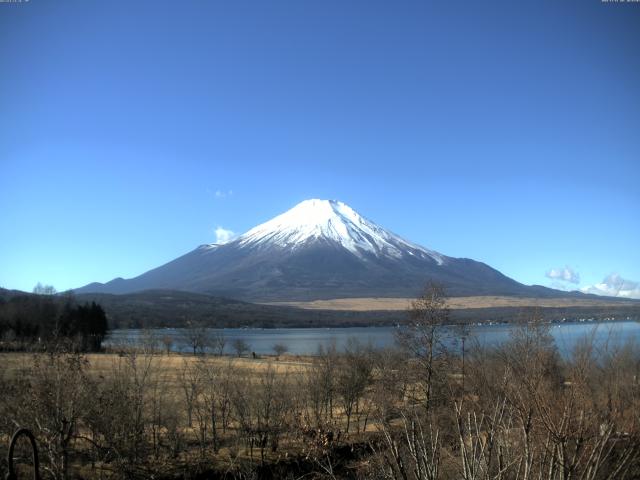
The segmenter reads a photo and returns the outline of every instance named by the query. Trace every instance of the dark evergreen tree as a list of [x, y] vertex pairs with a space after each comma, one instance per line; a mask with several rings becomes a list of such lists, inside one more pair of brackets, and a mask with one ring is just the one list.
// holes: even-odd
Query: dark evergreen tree
[[107, 318], [104, 309], [97, 303], [78, 305], [72, 297], [61, 298], [50, 295], [18, 295], [0, 303], [0, 348], [23, 348], [29, 344], [43, 344], [68, 339], [72, 340], [75, 348], [85, 351], [95, 351], [99, 350], [108, 330]]

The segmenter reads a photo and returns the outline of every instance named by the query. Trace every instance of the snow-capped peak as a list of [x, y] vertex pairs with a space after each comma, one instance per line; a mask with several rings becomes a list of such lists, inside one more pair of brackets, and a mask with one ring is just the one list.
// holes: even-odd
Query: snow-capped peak
[[413, 244], [367, 220], [346, 204], [333, 200], [310, 199], [302, 202], [286, 212], [264, 223], [253, 228], [235, 240], [240, 246], [274, 246], [295, 249], [312, 240], [326, 240], [336, 242], [359, 257], [366, 253], [397, 258], [407, 255], [418, 256], [429, 256], [439, 264], [443, 263], [444, 257], [438, 253]]

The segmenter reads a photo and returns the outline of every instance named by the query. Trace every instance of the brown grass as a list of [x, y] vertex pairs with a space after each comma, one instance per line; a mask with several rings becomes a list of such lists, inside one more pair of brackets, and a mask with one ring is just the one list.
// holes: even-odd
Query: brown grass
[[[631, 305], [638, 305], [633, 301], [627, 301], [600, 299], [561, 298], [547, 299], [520, 297], [492, 296], [471, 296], [469, 297], [453, 297], [448, 299], [447, 303], [450, 309], [486, 308], [501, 307], [597, 307]], [[408, 308], [412, 299], [406, 298], [346, 298], [337, 299], [291, 302], [272, 302], [267, 304], [274, 305], [292, 306], [312, 310], [380, 311], [402, 311]]]
[[[254, 359], [245, 357], [241, 358], [230, 356], [217, 357], [208, 355], [206, 357], [172, 353], [170, 355], [162, 354], [152, 354], [152, 366], [153, 370], [160, 373], [160, 378], [169, 385], [178, 389], [180, 380], [180, 373], [186, 363], [188, 364], [205, 359], [209, 363], [227, 366], [230, 362], [237, 369], [257, 378], [265, 372], [270, 366], [278, 374], [286, 374], [292, 377], [305, 373], [311, 365], [310, 357], [288, 355], [277, 358], [273, 356], [264, 356]], [[115, 371], [125, 358], [116, 353], [85, 354], [88, 365], [88, 371], [90, 375], [108, 377]], [[12, 352], [10, 353], [0, 353], [0, 375], [12, 376], [33, 366], [34, 355], [43, 355], [23, 352]]]

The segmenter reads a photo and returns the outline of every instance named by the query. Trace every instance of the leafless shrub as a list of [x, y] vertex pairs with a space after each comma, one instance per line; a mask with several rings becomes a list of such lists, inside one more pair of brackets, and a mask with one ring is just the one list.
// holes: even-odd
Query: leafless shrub
[[437, 480], [440, 476], [440, 469], [442, 450], [439, 432], [432, 424], [425, 420], [425, 414], [412, 407], [402, 411], [400, 415], [401, 419], [401, 426], [394, 430], [387, 422], [380, 425], [383, 441], [383, 447], [380, 453], [381, 460], [380, 465], [383, 478], [398, 480]]
[[23, 422], [21, 426], [26, 426], [32, 429], [38, 438], [47, 461], [43, 463], [43, 467], [55, 479], [68, 479], [70, 460], [74, 441], [79, 432], [79, 424], [88, 403], [88, 383], [86, 377], [86, 358], [80, 354], [54, 350], [47, 354], [33, 356], [33, 366], [28, 371], [28, 382], [25, 387], [18, 417]]
[[210, 334], [209, 338], [209, 342], [210, 346], [213, 350], [216, 355], [221, 356], [224, 354], [224, 351], [227, 341], [224, 333], [218, 330]]
[[281, 343], [275, 343], [272, 348], [276, 356], [278, 357], [282, 355], [288, 351], [288, 347], [285, 344]]
[[95, 393], [88, 407], [85, 423], [91, 435], [87, 440], [91, 442], [100, 461], [114, 465], [116, 472], [124, 476], [131, 476], [150, 452], [149, 431], [155, 417], [148, 413], [154, 411], [154, 399], [151, 394], [154, 390], [153, 385], [157, 381], [154, 356], [150, 355], [142, 355], [132, 352], [114, 359], [109, 375], [96, 380]]
[[250, 350], [250, 346], [245, 340], [238, 338], [232, 341], [232, 347], [236, 353], [238, 357], [242, 357], [244, 355]]
[[350, 427], [353, 414], [360, 414], [361, 402], [367, 388], [370, 384], [372, 380], [372, 366], [371, 349], [362, 346], [356, 339], [350, 338], [344, 353], [341, 357], [336, 372], [336, 391], [339, 397], [344, 412], [346, 416], [346, 431], [348, 434]]
[[262, 373], [258, 381], [253, 385], [248, 378], [238, 377], [234, 383], [232, 394], [232, 403], [241, 431], [241, 435], [252, 459], [254, 447], [259, 449], [261, 462], [265, 462], [265, 454], [268, 448], [275, 452], [278, 448], [280, 437], [287, 431], [289, 421], [291, 417], [290, 404], [288, 392], [290, 385], [286, 375], [277, 375], [272, 365], [269, 365], [266, 372]]
[[170, 355], [174, 342], [173, 338], [169, 335], [164, 335], [161, 340], [161, 342], [164, 347], [165, 351], [167, 355]]

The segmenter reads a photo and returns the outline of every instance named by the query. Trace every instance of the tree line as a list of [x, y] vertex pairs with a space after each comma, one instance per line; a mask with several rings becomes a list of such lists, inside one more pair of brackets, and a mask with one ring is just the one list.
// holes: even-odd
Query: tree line
[[34, 288], [34, 293], [15, 295], [7, 299], [0, 299], [0, 348], [4, 350], [20, 350], [44, 347], [47, 343], [63, 341], [72, 343], [74, 347], [83, 351], [99, 351], [108, 330], [107, 317], [102, 307], [95, 302], [78, 304], [73, 296], [69, 294], [57, 296], [54, 287], [38, 285]]

